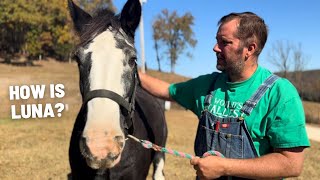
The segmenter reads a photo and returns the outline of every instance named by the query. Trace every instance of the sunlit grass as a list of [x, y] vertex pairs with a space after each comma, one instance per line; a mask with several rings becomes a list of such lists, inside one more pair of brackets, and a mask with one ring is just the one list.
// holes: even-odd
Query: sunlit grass
[[[78, 73], [76, 64], [60, 63], [52, 61], [44, 61], [35, 63], [40, 66], [32, 67], [17, 67], [0, 64], [0, 138], [0, 179], [66, 179], [67, 175], [70, 171], [68, 159], [68, 151], [69, 141], [74, 121], [81, 104], [81, 99], [78, 88]], [[9, 102], [8, 91], [8, 85], [37, 84], [48, 84], [52, 83], [61, 83], [65, 85], [65, 90], [66, 94], [62, 101], [69, 105], [69, 110], [64, 112], [61, 118], [32, 119], [22, 120], [11, 120], [10, 115], [10, 104], [22, 104], [32, 102], [40, 103], [51, 102], [47, 99], [36, 101], [31, 100]], [[196, 118], [191, 112], [182, 110], [172, 110], [166, 112], [169, 133], [167, 147], [180, 151], [193, 154], [193, 145], [197, 124]], [[166, 159], [165, 172], [167, 179], [183, 180], [188, 179], [194, 179], [195, 173], [192, 167], [187, 159], [177, 157], [167, 154]], [[320, 144], [311, 140], [312, 147], [306, 150], [306, 159], [302, 175], [299, 179], [320, 179]], [[186, 80], [187, 78], [168, 73], [162, 74], [154, 71], [150, 71], [154, 75], [172, 82]], [[308, 109], [312, 108], [313, 103], [306, 103]]]

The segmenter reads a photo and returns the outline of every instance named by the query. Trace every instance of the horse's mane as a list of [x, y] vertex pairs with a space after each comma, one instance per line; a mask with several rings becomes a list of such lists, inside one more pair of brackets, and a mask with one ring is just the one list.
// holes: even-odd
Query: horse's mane
[[120, 24], [119, 19], [120, 15], [114, 15], [116, 14], [108, 9], [99, 9], [94, 15], [90, 21], [86, 24], [83, 26], [85, 27], [83, 31], [80, 35], [80, 44], [79, 42], [78, 46], [83, 46], [87, 44], [96, 36], [104, 31], [111, 25], [114, 29], [118, 30], [120, 28]]

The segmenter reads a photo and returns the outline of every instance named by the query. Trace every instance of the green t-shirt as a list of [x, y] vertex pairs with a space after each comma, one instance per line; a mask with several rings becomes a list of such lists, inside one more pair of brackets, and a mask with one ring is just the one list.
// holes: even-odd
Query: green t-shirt
[[[245, 116], [245, 121], [254, 143], [256, 149], [259, 155], [263, 155], [271, 152], [273, 148], [289, 148], [302, 146], [306, 147], [310, 146], [305, 127], [305, 116], [302, 103], [298, 93], [294, 86], [286, 79], [280, 78], [269, 88], [253, 110], [250, 116]], [[213, 96], [211, 104], [208, 109], [211, 113], [219, 117], [238, 117], [243, 114], [240, 111], [245, 101], [249, 99], [263, 82], [271, 75], [271, 72], [259, 66], [256, 71], [248, 80], [234, 83], [228, 81], [228, 76], [224, 73], [214, 73], [201, 76], [182, 83], [171, 84], [169, 88], [170, 96], [177, 102], [184, 107], [192, 111], [200, 118], [201, 112], [204, 108], [204, 100], [214, 79], [217, 78], [215, 85], [215, 90], [212, 92]]]

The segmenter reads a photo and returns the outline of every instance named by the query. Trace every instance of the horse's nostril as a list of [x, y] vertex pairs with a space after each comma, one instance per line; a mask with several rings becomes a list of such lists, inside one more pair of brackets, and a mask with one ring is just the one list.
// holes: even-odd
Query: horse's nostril
[[123, 148], [124, 144], [124, 140], [123, 136], [115, 136], [114, 139], [118, 144], [120, 147], [121, 148]]
[[89, 149], [87, 145], [86, 144], [88, 141], [88, 139], [84, 137], [81, 137], [79, 145], [80, 145], [80, 150], [82, 155], [87, 158], [91, 157], [90, 154], [91, 154]]
[[114, 161], [115, 160], [119, 157], [120, 154], [116, 154], [111, 152], [109, 154], [108, 152], [107, 158]]
[[123, 136], [115, 136], [114, 139], [116, 141], [123, 141], [124, 140]]

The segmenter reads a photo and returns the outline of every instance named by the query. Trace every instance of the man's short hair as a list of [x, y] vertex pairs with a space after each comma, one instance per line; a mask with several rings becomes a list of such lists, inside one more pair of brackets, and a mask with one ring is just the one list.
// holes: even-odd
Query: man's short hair
[[242, 13], [231, 13], [225, 16], [224, 16], [219, 20], [218, 25], [221, 25], [232, 20], [236, 19], [240, 22], [239, 23], [237, 27], [237, 33], [235, 36], [239, 38], [242, 44], [242, 45], [247, 46], [254, 41], [257, 45], [257, 49], [255, 53], [256, 56], [259, 56], [267, 40], [268, 32], [268, 28], [263, 19], [257, 15], [251, 12], [244, 12]]

